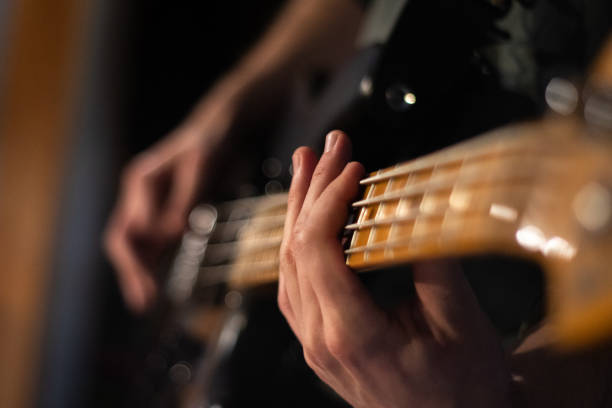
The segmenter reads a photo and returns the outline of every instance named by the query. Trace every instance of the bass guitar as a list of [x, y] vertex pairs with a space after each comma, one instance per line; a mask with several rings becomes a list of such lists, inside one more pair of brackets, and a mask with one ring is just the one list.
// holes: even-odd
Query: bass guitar
[[[364, 195], [353, 204], [353, 218], [345, 227], [347, 265], [359, 273], [426, 259], [496, 253], [535, 261], [547, 272], [548, 315], [553, 323], [559, 347], [573, 348], [591, 344], [612, 334], [612, 275], [607, 258], [612, 245], [612, 169], [609, 164], [612, 156], [612, 144], [601, 129], [587, 126], [575, 116], [552, 115], [540, 121], [509, 126], [414, 160], [374, 172], [361, 181]], [[208, 385], [216, 362], [232, 349], [246, 317], [240, 312], [243, 298], [252, 292], [275, 283], [278, 277], [278, 256], [286, 208], [286, 194], [276, 194], [230, 202], [217, 207], [201, 206], [194, 209], [190, 219], [191, 230], [185, 235], [168, 283], [168, 293], [175, 302], [187, 305], [213, 288], [225, 288], [221, 303], [228, 312], [216, 335], [202, 334], [209, 340], [209, 357], [200, 374]], [[210, 321], [203, 326], [196, 314], [185, 313], [185, 324], [196, 332], [210, 326]]]

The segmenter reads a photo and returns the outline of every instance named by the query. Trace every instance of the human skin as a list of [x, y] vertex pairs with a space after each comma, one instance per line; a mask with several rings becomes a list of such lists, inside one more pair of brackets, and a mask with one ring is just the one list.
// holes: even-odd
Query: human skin
[[243, 123], [270, 115], [268, 111], [291, 89], [293, 84], [314, 70], [332, 70], [350, 55], [363, 10], [355, 0], [292, 0], [282, 11], [265, 35], [257, 43], [202, 99], [183, 123], [160, 142], [137, 156], [128, 164], [122, 174], [117, 202], [109, 220], [104, 236], [105, 249], [117, 273], [121, 291], [128, 307], [134, 312], [143, 312], [155, 301], [158, 289], [154, 273], [161, 254], [179, 238], [185, 227], [187, 216], [203, 188], [210, 182], [211, 164], [224, 152], [232, 129]]
[[510, 376], [501, 343], [481, 309], [461, 271], [452, 262], [444, 261], [416, 264], [414, 270], [414, 284], [417, 295], [394, 310], [384, 310], [377, 306], [354, 272], [346, 266], [339, 236], [346, 220], [348, 208], [358, 191], [358, 181], [364, 175], [360, 163], [350, 162], [350, 142], [345, 134], [336, 130], [327, 136], [325, 151], [319, 161], [309, 148], [298, 148], [293, 157], [294, 174], [290, 191], [287, 217], [282, 244], [278, 296], [279, 307], [303, 347], [305, 360], [318, 376], [354, 407], [510, 407]]

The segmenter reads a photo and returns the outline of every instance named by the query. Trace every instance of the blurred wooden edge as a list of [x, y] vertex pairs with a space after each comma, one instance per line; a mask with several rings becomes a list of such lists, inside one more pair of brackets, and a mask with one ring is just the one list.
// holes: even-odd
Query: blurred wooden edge
[[37, 384], [40, 367], [41, 347], [53, 256], [54, 240], [63, 176], [74, 118], [77, 89], [83, 69], [82, 61], [88, 8], [91, 2], [80, 0], [16, 0], [11, 4], [6, 36], [6, 53], [3, 57], [0, 103], [0, 260], [2, 267], [0, 274], [0, 404], [4, 407], [25, 407], [34, 405], [37, 400]]
[[588, 79], [589, 83], [597, 87], [612, 88], [612, 32], [608, 34], [607, 38], [597, 56], [589, 73]]

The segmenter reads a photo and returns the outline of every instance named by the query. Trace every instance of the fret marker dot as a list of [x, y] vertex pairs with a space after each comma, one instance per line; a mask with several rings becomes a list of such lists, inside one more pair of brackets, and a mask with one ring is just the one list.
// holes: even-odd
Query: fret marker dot
[[532, 251], [537, 251], [542, 248], [546, 241], [545, 237], [543, 233], [540, 229], [535, 226], [531, 225], [527, 225], [516, 232], [516, 239], [519, 244], [525, 248]]
[[466, 191], [458, 190], [454, 190], [451, 194], [449, 198], [449, 204], [452, 209], [456, 211], [460, 211], [465, 210], [469, 207], [470, 201], [470, 193]]
[[492, 217], [505, 221], [512, 222], [516, 220], [518, 216], [518, 213], [516, 209], [509, 207], [505, 205], [493, 203], [490, 208], [489, 213]]

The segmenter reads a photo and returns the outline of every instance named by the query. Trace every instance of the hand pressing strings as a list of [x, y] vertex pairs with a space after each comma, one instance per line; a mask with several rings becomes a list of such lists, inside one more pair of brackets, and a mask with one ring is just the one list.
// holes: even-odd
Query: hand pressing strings
[[278, 303], [282, 313], [303, 346], [305, 360], [318, 376], [355, 407], [509, 407], [509, 376], [500, 342], [480, 308], [463, 274], [453, 263], [442, 261], [417, 264], [414, 269], [415, 296], [393, 311], [386, 311], [377, 306], [354, 272], [347, 267], [338, 236], [344, 225], [350, 203], [358, 193], [358, 183], [365, 173], [360, 163], [349, 162], [351, 151], [350, 141], [342, 132], [334, 131], [327, 135], [324, 153], [319, 161], [310, 149], [301, 147], [293, 155], [294, 176], [289, 194], [287, 215], [281, 251]]

